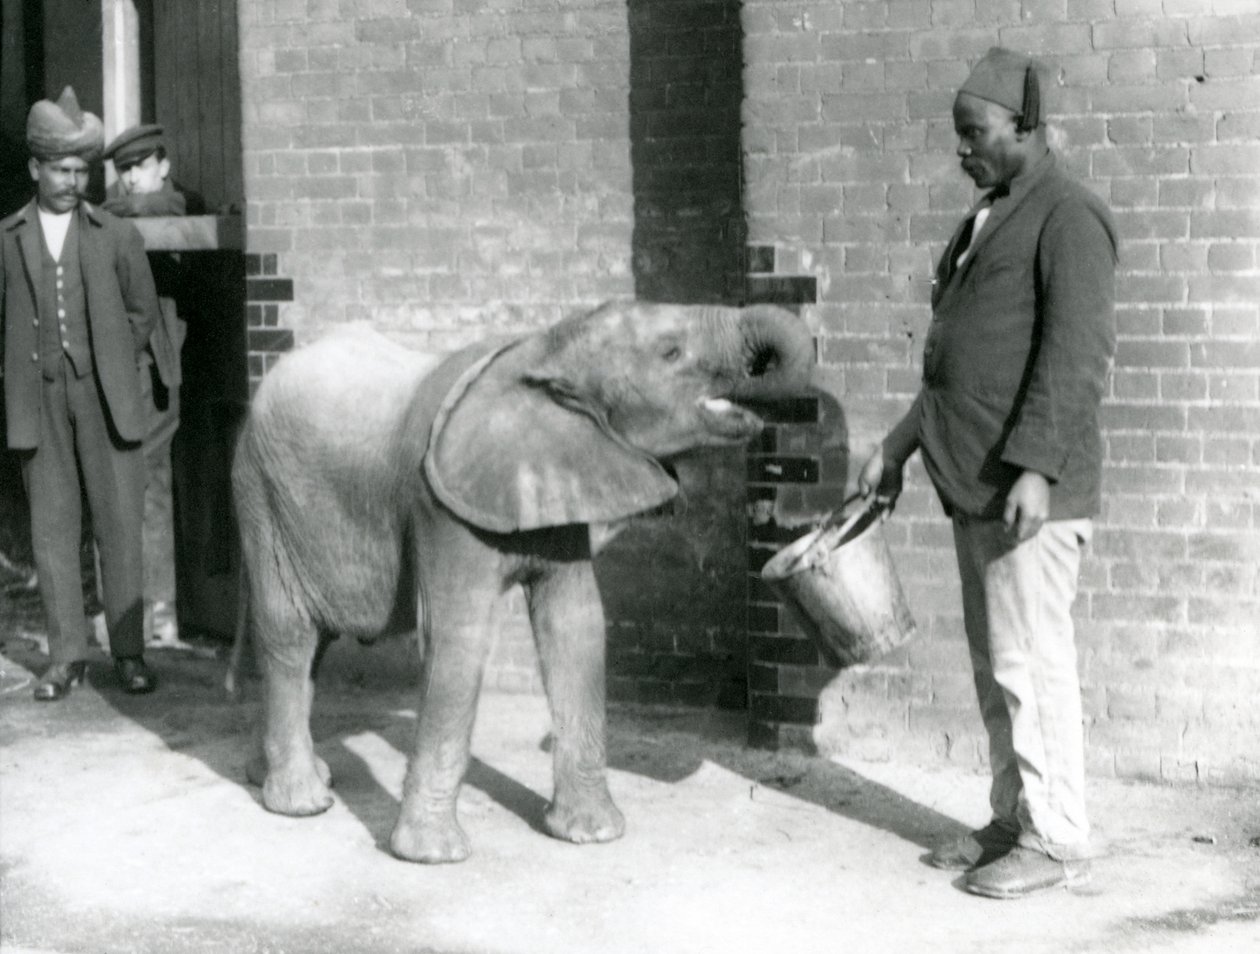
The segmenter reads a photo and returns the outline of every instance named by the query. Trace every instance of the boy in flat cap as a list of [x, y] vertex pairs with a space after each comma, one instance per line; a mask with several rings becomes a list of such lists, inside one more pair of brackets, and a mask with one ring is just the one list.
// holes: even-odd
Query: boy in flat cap
[[1065, 174], [1048, 148], [1041, 115], [1039, 65], [1022, 54], [994, 47], [976, 66], [956, 96], [953, 115], [962, 169], [986, 194], [958, 228], [938, 265], [932, 298], [933, 316], [925, 345], [922, 388], [907, 415], [889, 433], [861, 470], [858, 488], [892, 505], [901, 489], [903, 465], [916, 448], [952, 523], [974, 679], [990, 747], [992, 820], [985, 828], [937, 848], [929, 859], [936, 867], [964, 871], [967, 890], [996, 899], [1018, 897], [1039, 889], [1089, 880], [1089, 826], [1085, 810], [1082, 708], [1072, 616], [1081, 555], [1100, 505], [1102, 443], [1098, 412], [1114, 348], [1114, 276], [1118, 237], [1104, 202]]
[[127, 693], [146, 693], [156, 688], [156, 676], [144, 661], [141, 525], [144, 489], [142, 442], [147, 425], [137, 369], [160, 310], [142, 239], [135, 227], [82, 200], [91, 163], [100, 157], [104, 138], [99, 118], [82, 110], [69, 86], [57, 101], [41, 100], [30, 109], [27, 126], [30, 174], [38, 189], [35, 199], [0, 223], [0, 292], [7, 442], [20, 456], [30, 509], [33, 547], [46, 617], [51, 665], [34, 688], [37, 701], [59, 700], [85, 678], [88, 635], [80, 573], [81, 498], [85, 492], [100, 560], [101, 584], [113, 668]]
[[[144, 586], [146, 639], [153, 643], [170, 645], [178, 642], [171, 448], [179, 423], [180, 353], [187, 327], [176, 306], [184, 281], [179, 253], [150, 252], [149, 259], [158, 292], [161, 317], [145, 350], [141, 381], [149, 423], [144, 445], [146, 484], [144, 508]], [[118, 179], [110, 186], [104, 208], [117, 216], [179, 216], [203, 212], [201, 199], [174, 186], [164, 130], [161, 125], [145, 124], [124, 129], [106, 148], [103, 157], [112, 162]]]

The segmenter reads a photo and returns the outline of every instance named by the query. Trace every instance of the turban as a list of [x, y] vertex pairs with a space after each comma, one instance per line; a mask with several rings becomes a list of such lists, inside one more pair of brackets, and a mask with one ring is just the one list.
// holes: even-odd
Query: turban
[[57, 101], [42, 100], [31, 106], [26, 127], [26, 139], [29, 152], [38, 159], [55, 159], [74, 156], [91, 163], [100, 156], [103, 144], [103, 125], [98, 117], [81, 109], [72, 88], [67, 86]]
[[1041, 121], [1039, 70], [1042, 65], [1030, 57], [1004, 48], [992, 47], [976, 65], [959, 91], [999, 104], [1011, 110], [1020, 117], [1019, 128], [1023, 130], [1033, 130]]
[[119, 134], [105, 149], [103, 158], [112, 160], [116, 168], [131, 165], [141, 161], [165, 146], [164, 127], [155, 123], [130, 127]]

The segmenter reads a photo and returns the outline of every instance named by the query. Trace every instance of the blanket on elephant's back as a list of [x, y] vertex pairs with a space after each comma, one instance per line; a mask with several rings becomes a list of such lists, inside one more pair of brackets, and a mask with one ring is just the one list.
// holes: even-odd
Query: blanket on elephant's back
[[411, 440], [401, 445], [420, 456], [408, 462], [407, 466], [424, 470], [424, 461], [430, 453], [434, 425], [437, 419], [445, 415], [453, 390], [474, 368], [480, 368], [495, 355], [511, 346], [514, 341], [481, 341], [453, 352], [419, 382], [403, 423], [404, 430]]

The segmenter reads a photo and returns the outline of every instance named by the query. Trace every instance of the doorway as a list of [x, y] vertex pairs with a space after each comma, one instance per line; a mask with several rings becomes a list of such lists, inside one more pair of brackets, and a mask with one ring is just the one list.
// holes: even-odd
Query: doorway
[[[235, 527], [230, 506], [230, 461], [236, 430], [248, 401], [245, 317], [245, 255], [238, 247], [179, 252], [188, 284], [178, 301], [189, 331], [182, 352], [181, 419], [173, 450], [176, 517], [177, 602], [181, 632], [226, 637], [233, 632], [237, 592]], [[244, 208], [237, 0], [120, 0], [133, 3], [139, 28], [140, 103], [128, 107], [144, 123], [161, 123], [171, 144], [172, 178], [183, 188], [200, 196], [213, 216], [242, 216]], [[26, 174], [25, 121], [30, 105], [43, 98], [56, 98], [65, 86], [72, 85], [83, 108], [104, 117], [103, 4], [69, 0], [0, 0], [0, 154], [4, 187], [2, 216], [14, 211], [31, 198], [31, 182]], [[29, 530], [19, 471], [12, 455], [4, 453], [0, 465], [0, 554], [18, 575], [29, 562]], [[90, 199], [103, 199], [104, 177], [99, 169], [89, 188]]]

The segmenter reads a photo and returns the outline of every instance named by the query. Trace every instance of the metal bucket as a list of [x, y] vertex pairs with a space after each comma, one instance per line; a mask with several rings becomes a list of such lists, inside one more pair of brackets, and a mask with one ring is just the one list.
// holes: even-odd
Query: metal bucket
[[872, 661], [907, 642], [916, 632], [882, 529], [882, 506], [873, 502], [837, 524], [836, 517], [850, 501], [832, 513], [821, 526], [784, 548], [763, 567], [762, 577], [795, 613], [830, 665], [841, 667]]

